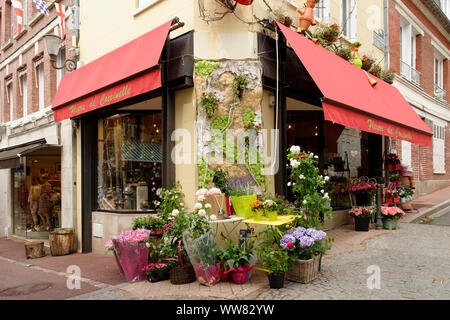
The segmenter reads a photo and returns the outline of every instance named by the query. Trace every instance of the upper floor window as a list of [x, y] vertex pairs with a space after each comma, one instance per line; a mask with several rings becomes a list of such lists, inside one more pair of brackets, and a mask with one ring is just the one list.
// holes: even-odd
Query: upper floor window
[[343, 33], [345, 37], [346, 37], [351, 41], [356, 41], [357, 33], [356, 35], [357, 9], [357, 4], [356, 0], [341, 0], [341, 24], [343, 29]]
[[44, 74], [44, 70], [43, 57], [39, 57], [41, 58], [36, 59], [34, 63], [35, 81], [36, 87], [38, 90], [38, 102], [39, 110], [45, 108], [45, 104], [44, 95], [45, 91]]
[[8, 80], [5, 80], [6, 90], [6, 99], [9, 106], [9, 121], [13, 121], [14, 104], [13, 85], [13, 83], [12, 78]]
[[433, 127], [433, 173], [446, 173], [445, 166], [445, 127], [443, 126], [434, 124]]
[[444, 75], [444, 59], [437, 53], [435, 53], [434, 60], [434, 95], [438, 98], [445, 100], [446, 100], [446, 93], [444, 89], [443, 90], [444, 85], [443, 81]]
[[[66, 60], [66, 51], [64, 45], [60, 50], [57, 57], [57, 66], [62, 66]], [[57, 87], [59, 87], [60, 82], [62, 78], [65, 74], [66, 73], [66, 69], [64, 68], [60, 68], [62, 69], [58, 69], [56, 73], [57, 75]]]
[[418, 32], [414, 28], [411, 23], [406, 22], [402, 20], [400, 27], [400, 44], [401, 68], [400, 72], [403, 77], [418, 84], [420, 83], [420, 73], [416, 69], [416, 39]]
[[19, 71], [19, 86], [20, 94], [22, 97], [22, 101], [23, 117], [26, 117], [28, 114], [28, 93], [27, 80], [26, 69]]
[[323, 0], [319, 2], [318, 2], [315, 7], [314, 10], [314, 16], [318, 18], [322, 23], [329, 23], [330, 17], [330, 0]]

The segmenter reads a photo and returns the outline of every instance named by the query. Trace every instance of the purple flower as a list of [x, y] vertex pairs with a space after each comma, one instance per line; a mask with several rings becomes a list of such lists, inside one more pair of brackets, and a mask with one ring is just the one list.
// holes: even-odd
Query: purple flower
[[314, 241], [314, 239], [310, 237], [305, 235], [299, 239], [301, 249], [302, 248], [311, 247], [313, 245]]
[[306, 235], [311, 236], [312, 236], [312, 235], [316, 230], [313, 228], [308, 228], [305, 232]]
[[315, 241], [319, 241], [324, 239], [326, 237], [326, 233], [324, 231], [320, 230], [316, 230], [311, 236]]
[[285, 234], [286, 235], [292, 235], [294, 232], [294, 230], [290, 229], [286, 231]]
[[294, 244], [295, 244], [296, 240], [296, 238], [295, 237], [291, 235], [287, 235], [285, 234], [280, 241], [280, 246], [283, 248], [287, 248], [288, 246], [288, 242]]
[[299, 228], [296, 228], [292, 235], [298, 240], [301, 240], [299, 239], [305, 235], [305, 233], [306, 229], [302, 227], [297, 227]]

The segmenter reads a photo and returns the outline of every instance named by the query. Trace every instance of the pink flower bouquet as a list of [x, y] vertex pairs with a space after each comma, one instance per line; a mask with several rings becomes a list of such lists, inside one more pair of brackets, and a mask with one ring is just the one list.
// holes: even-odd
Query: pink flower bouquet
[[142, 229], [138, 229], [134, 230], [123, 231], [119, 236], [115, 236], [110, 240], [106, 242], [105, 246], [108, 251], [113, 251], [120, 271], [126, 277], [127, 281], [132, 282], [141, 281], [146, 279], [146, 274], [144, 270], [148, 263], [149, 250], [148, 245], [149, 247], [148, 239], [149, 241], [150, 230]]

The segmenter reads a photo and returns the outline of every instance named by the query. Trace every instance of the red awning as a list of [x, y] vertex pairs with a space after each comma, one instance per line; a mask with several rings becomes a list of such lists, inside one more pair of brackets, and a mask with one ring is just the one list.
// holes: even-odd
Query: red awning
[[70, 73], [66, 74], [62, 79], [52, 105], [55, 121], [59, 121], [77, 116], [102, 107], [157, 89], [161, 87], [161, 71], [158, 64], [172, 21], [170, 21], [149, 32]]
[[323, 95], [322, 101], [325, 119], [342, 125], [369, 132], [392, 137], [427, 146], [432, 146], [432, 132], [429, 128], [395, 87], [371, 75], [369, 76], [377, 80], [377, 84], [373, 86], [369, 83], [366, 72], [318, 45], [292, 30], [278, 23], [279, 27]]

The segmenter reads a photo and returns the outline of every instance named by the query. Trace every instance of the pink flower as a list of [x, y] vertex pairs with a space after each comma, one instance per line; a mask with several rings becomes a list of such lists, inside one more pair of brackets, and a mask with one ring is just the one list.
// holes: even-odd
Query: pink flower
[[288, 241], [286, 241], [286, 245], [288, 249], [289, 249], [293, 248], [294, 244], [292, 242]]

